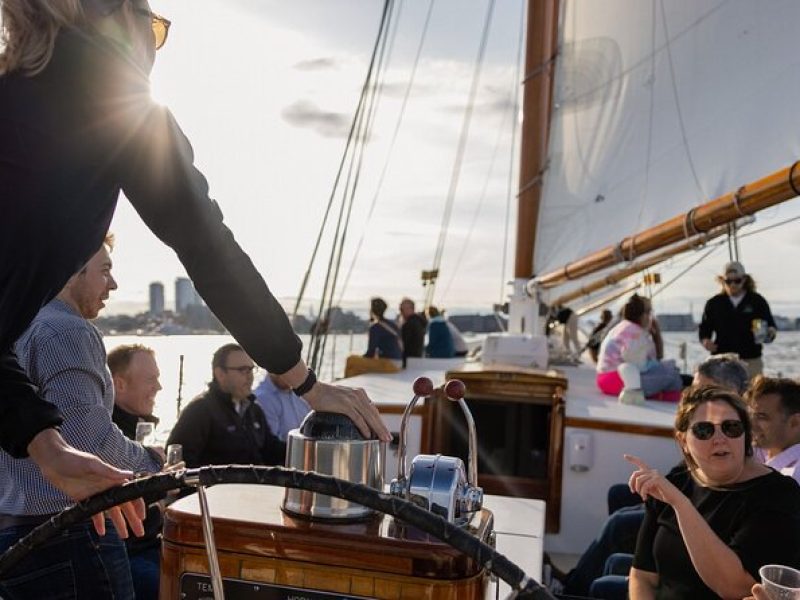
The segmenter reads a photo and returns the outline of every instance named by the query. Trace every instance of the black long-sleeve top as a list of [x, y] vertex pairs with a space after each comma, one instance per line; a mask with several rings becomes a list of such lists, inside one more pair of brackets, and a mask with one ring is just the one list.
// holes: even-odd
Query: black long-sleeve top
[[16, 457], [25, 456], [28, 444], [39, 431], [61, 423], [57, 409], [44, 401], [17, 362], [10, 348], [43, 305], [51, 300], [100, 247], [111, 220], [121, 190], [147, 225], [164, 243], [173, 248], [209, 307], [256, 362], [273, 372], [283, 373], [298, 363], [302, 346], [285, 313], [227, 227], [217, 204], [209, 198], [207, 181], [193, 165], [193, 150], [169, 111], [150, 99], [148, 75], [99, 35], [65, 29], [57, 37], [52, 60], [42, 72], [31, 77], [17, 72], [0, 76], [0, 320], [0, 447]]
[[736, 353], [743, 359], [756, 358], [762, 356], [762, 345], [755, 343], [752, 327], [753, 320], [758, 319], [766, 321], [769, 327], [777, 327], [766, 299], [754, 292], [747, 292], [735, 308], [728, 295], [723, 293], [717, 294], [707, 301], [699, 328], [699, 339], [713, 339], [717, 346], [715, 354], [724, 353]]

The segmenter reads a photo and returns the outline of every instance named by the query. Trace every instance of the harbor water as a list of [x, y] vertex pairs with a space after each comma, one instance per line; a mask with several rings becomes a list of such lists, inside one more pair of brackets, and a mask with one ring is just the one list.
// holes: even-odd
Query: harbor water
[[[180, 394], [182, 406], [204, 390], [211, 377], [211, 358], [215, 350], [222, 345], [234, 341], [229, 335], [175, 335], [171, 336], [105, 336], [105, 343], [109, 351], [118, 345], [136, 343], [145, 345], [154, 349], [161, 374], [162, 391], [157, 396], [155, 413], [161, 420], [158, 429], [162, 434], [170, 430], [176, 418], [179, 390], [180, 356], [184, 357]], [[775, 376], [800, 377], [800, 331], [780, 332], [775, 342], [764, 347], [765, 374]], [[351, 354], [363, 354], [367, 345], [366, 334], [338, 334], [329, 338], [324, 363], [319, 375], [323, 380], [330, 381], [343, 376], [346, 357]], [[672, 333], [664, 333], [666, 358], [674, 359], [683, 372], [690, 373], [708, 354], [698, 341], [696, 332]], [[301, 336], [305, 348], [308, 344], [309, 336]], [[265, 376], [262, 372], [256, 375], [256, 384]], [[684, 359], [681, 350], [684, 344], [686, 349]]]

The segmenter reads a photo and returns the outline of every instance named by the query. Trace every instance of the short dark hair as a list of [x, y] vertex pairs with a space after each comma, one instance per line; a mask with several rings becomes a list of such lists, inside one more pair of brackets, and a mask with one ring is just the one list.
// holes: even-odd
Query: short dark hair
[[701, 363], [697, 368], [698, 373], [712, 380], [721, 386], [730, 388], [736, 391], [740, 395], [745, 393], [749, 379], [746, 364], [739, 359], [738, 355], [730, 353], [711, 356]]
[[641, 323], [643, 315], [647, 312], [649, 301], [643, 297], [637, 294], [633, 294], [622, 308], [622, 317], [626, 320], [639, 324]]
[[114, 348], [107, 356], [107, 363], [112, 376], [125, 374], [131, 362], [134, 355], [140, 352], [145, 352], [154, 357], [155, 353], [153, 349], [140, 344], [126, 344]]
[[774, 378], [757, 375], [751, 384], [745, 395], [745, 400], [750, 404], [759, 397], [769, 394], [776, 394], [780, 399], [780, 403], [784, 412], [787, 417], [796, 413], [800, 413], [800, 383], [792, 379], [786, 378]]
[[230, 343], [222, 346], [218, 349], [215, 352], [212, 359], [212, 379], [213, 377], [213, 369], [226, 367], [227, 357], [234, 352], [245, 352], [239, 344], [235, 343]]
[[370, 309], [373, 314], [379, 318], [383, 318], [383, 316], [386, 310], [388, 305], [382, 298], [378, 297], [372, 297], [370, 304]]
[[[753, 452], [752, 443], [752, 427], [747, 406], [739, 395], [725, 388], [714, 386], [690, 386], [683, 391], [678, 407], [675, 419], [675, 430], [684, 433], [688, 431], [691, 418], [695, 412], [702, 404], [713, 401], [721, 401], [727, 403], [736, 413], [743, 424], [745, 435], [745, 456], [752, 456]], [[695, 461], [683, 451], [687, 466], [696, 467]]]

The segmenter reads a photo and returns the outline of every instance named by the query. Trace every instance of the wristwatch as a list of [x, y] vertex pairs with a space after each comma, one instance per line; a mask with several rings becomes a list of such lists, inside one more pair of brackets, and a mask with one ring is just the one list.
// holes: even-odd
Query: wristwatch
[[315, 372], [309, 368], [305, 380], [297, 388], [293, 388], [293, 392], [298, 396], [302, 396], [309, 392], [316, 383], [317, 379]]

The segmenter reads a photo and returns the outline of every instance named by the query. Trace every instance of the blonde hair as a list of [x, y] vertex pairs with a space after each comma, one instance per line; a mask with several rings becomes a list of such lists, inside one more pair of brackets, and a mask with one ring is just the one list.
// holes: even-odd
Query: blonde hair
[[52, 56], [56, 37], [61, 28], [79, 26], [85, 22], [80, 0], [0, 0], [2, 7], [0, 11], [0, 41], [3, 47], [0, 56], [0, 74], [4, 74], [19, 71], [31, 76], [39, 73], [46, 67]]

